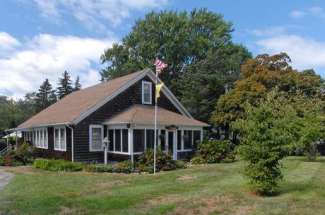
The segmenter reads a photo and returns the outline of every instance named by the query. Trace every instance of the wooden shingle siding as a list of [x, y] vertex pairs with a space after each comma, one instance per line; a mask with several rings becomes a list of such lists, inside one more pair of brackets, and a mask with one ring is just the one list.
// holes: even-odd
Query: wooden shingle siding
[[[102, 162], [104, 157], [103, 152], [89, 152], [89, 125], [94, 124], [102, 124], [106, 120], [118, 113], [123, 111], [129, 107], [135, 104], [142, 104], [142, 80], [144, 80], [152, 82], [150, 78], [146, 77], [133, 85], [116, 97], [107, 103], [76, 125], [74, 129], [74, 145], [75, 161], [92, 162]], [[162, 92], [158, 105], [164, 108], [175, 112], [180, 113], [177, 109]], [[118, 155], [108, 154], [109, 159], [113, 158], [122, 159], [127, 159], [130, 157], [127, 155]], [[153, 101], [152, 105], [154, 105], [155, 88], [153, 83], [152, 91], [153, 89], [152, 96], [153, 96], [152, 101]], [[105, 136], [108, 134], [104, 131]]]

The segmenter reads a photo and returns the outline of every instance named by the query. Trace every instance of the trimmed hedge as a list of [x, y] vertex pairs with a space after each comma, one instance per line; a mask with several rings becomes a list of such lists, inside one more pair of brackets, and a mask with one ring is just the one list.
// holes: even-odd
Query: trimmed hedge
[[84, 170], [88, 172], [99, 172], [118, 173], [130, 173], [134, 171], [134, 170], [130, 161], [123, 161], [112, 165], [113, 164], [106, 164], [108, 165], [102, 164], [88, 164], [84, 166]]
[[39, 159], [35, 159], [34, 163], [33, 164], [34, 167], [37, 168], [50, 171], [68, 171], [66, 172], [80, 171], [83, 169], [83, 165], [79, 163], [74, 163], [69, 161], [63, 160], [57, 160]]
[[[141, 155], [138, 162], [137, 161], [133, 167], [132, 163], [128, 160], [124, 161], [113, 164], [103, 165], [105, 164], [89, 164], [73, 163], [69, 161], [63, 160], [46, 159], [40, 158], [34, 160], [33, 166], [36, 168], [51, 171], [66, 171], [70, 172], [83, 170], [89, 172], [97, 172], [120, 173], [126, 173], [126, 174], [134, 172], [144, 172], [153, 173], [153, 152], [154, 151], [150, 150]], [[157, 171], [165, 171], [174, 170], [180, 168], [186, 168], [186, 163], [183, 161], [178, 161], [172, 160], [171, 156], [160, 151], [157, 151]]]

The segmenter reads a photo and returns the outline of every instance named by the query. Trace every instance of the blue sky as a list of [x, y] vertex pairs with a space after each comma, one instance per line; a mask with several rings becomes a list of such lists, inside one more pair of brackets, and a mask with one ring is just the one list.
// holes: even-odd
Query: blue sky
[[5, 95], [20, 99], [26, 93], [37, 89], [45, 78], [49, 78], [53, 85], [56, 85], [58, 77], [65, 69], [71, 73], [73, 80], [78, 74], [84, 87], [99, 82], [99, 71], [101, 67], [99, 60], [101, 53], [115, 42], [119, 42], [130, 30], [135, 21], [151, 10], [185, 10], [189, 11], [195, 8], [207, 8], [212, 11], [222, 14], [226, 20], [232, 22], [234, 27], [233, 40], [244, 45], [255, 55], [262, 53], [268, 53], [272, 54], [284, 51], [291, 56], [293, 66], [300, 70], [304, 69], [313, 68], [325, 78], [325, 2], [320, 0], [275, 0], [271, 1], [249, 0], [209, 0], [201, 1], [193, 0], [187, 1], [163, 0], [23, 0], [6, 0], [0, 2], [0, 95]]

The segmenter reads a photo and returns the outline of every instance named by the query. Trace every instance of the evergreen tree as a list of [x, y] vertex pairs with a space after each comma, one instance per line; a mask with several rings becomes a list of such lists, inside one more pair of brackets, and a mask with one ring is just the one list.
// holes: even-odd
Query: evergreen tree
[[57, 92], [59, 99], [61, 99], [65, 96], [73, 92], [73, 89], [69, 73], [66, 71], [64, 71], [63, 76], [63, 77], [59, 79], [59, 84], [58, 82], [59, 87], [57, 88]]
[[78, 75], [74, 85], [74, 91], [76, 91], [80, 90], [82, 86], [81, 86], [79, 77]]
[[47, 78], [42, 84], [36, 94], [36, 99], [35, 97], [36, 103], [36, 110], [39, 111], [40, 111], [46, 108], [52, 104], [56, 102], [56, 97], [55, 92], [52, 88], [52, 86]]

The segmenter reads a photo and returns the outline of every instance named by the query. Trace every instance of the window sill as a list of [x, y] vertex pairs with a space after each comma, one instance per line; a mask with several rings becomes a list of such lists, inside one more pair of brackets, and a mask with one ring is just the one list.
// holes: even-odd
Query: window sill
[[48, 147], [45, 147], [35, 146], [36, 148], [43, 149], [48, 149]]
[[110, 153], [117, 154], [130, 155], [130, 153], [128, 152], [112, 151], [107, 151]]
[[194, 150], [192, 149], [186, 149], [182, 150], [177, 150], [177, 152], [189, 152]]
[[94, 149], [90, 149], [89, 152], [103, 152], [105, 150], [101, 149], [96, 149], [98, 150]]
[[66, 149], [60, 149], [54, 148], [55, 152], [56, 151], [66, 152]]

